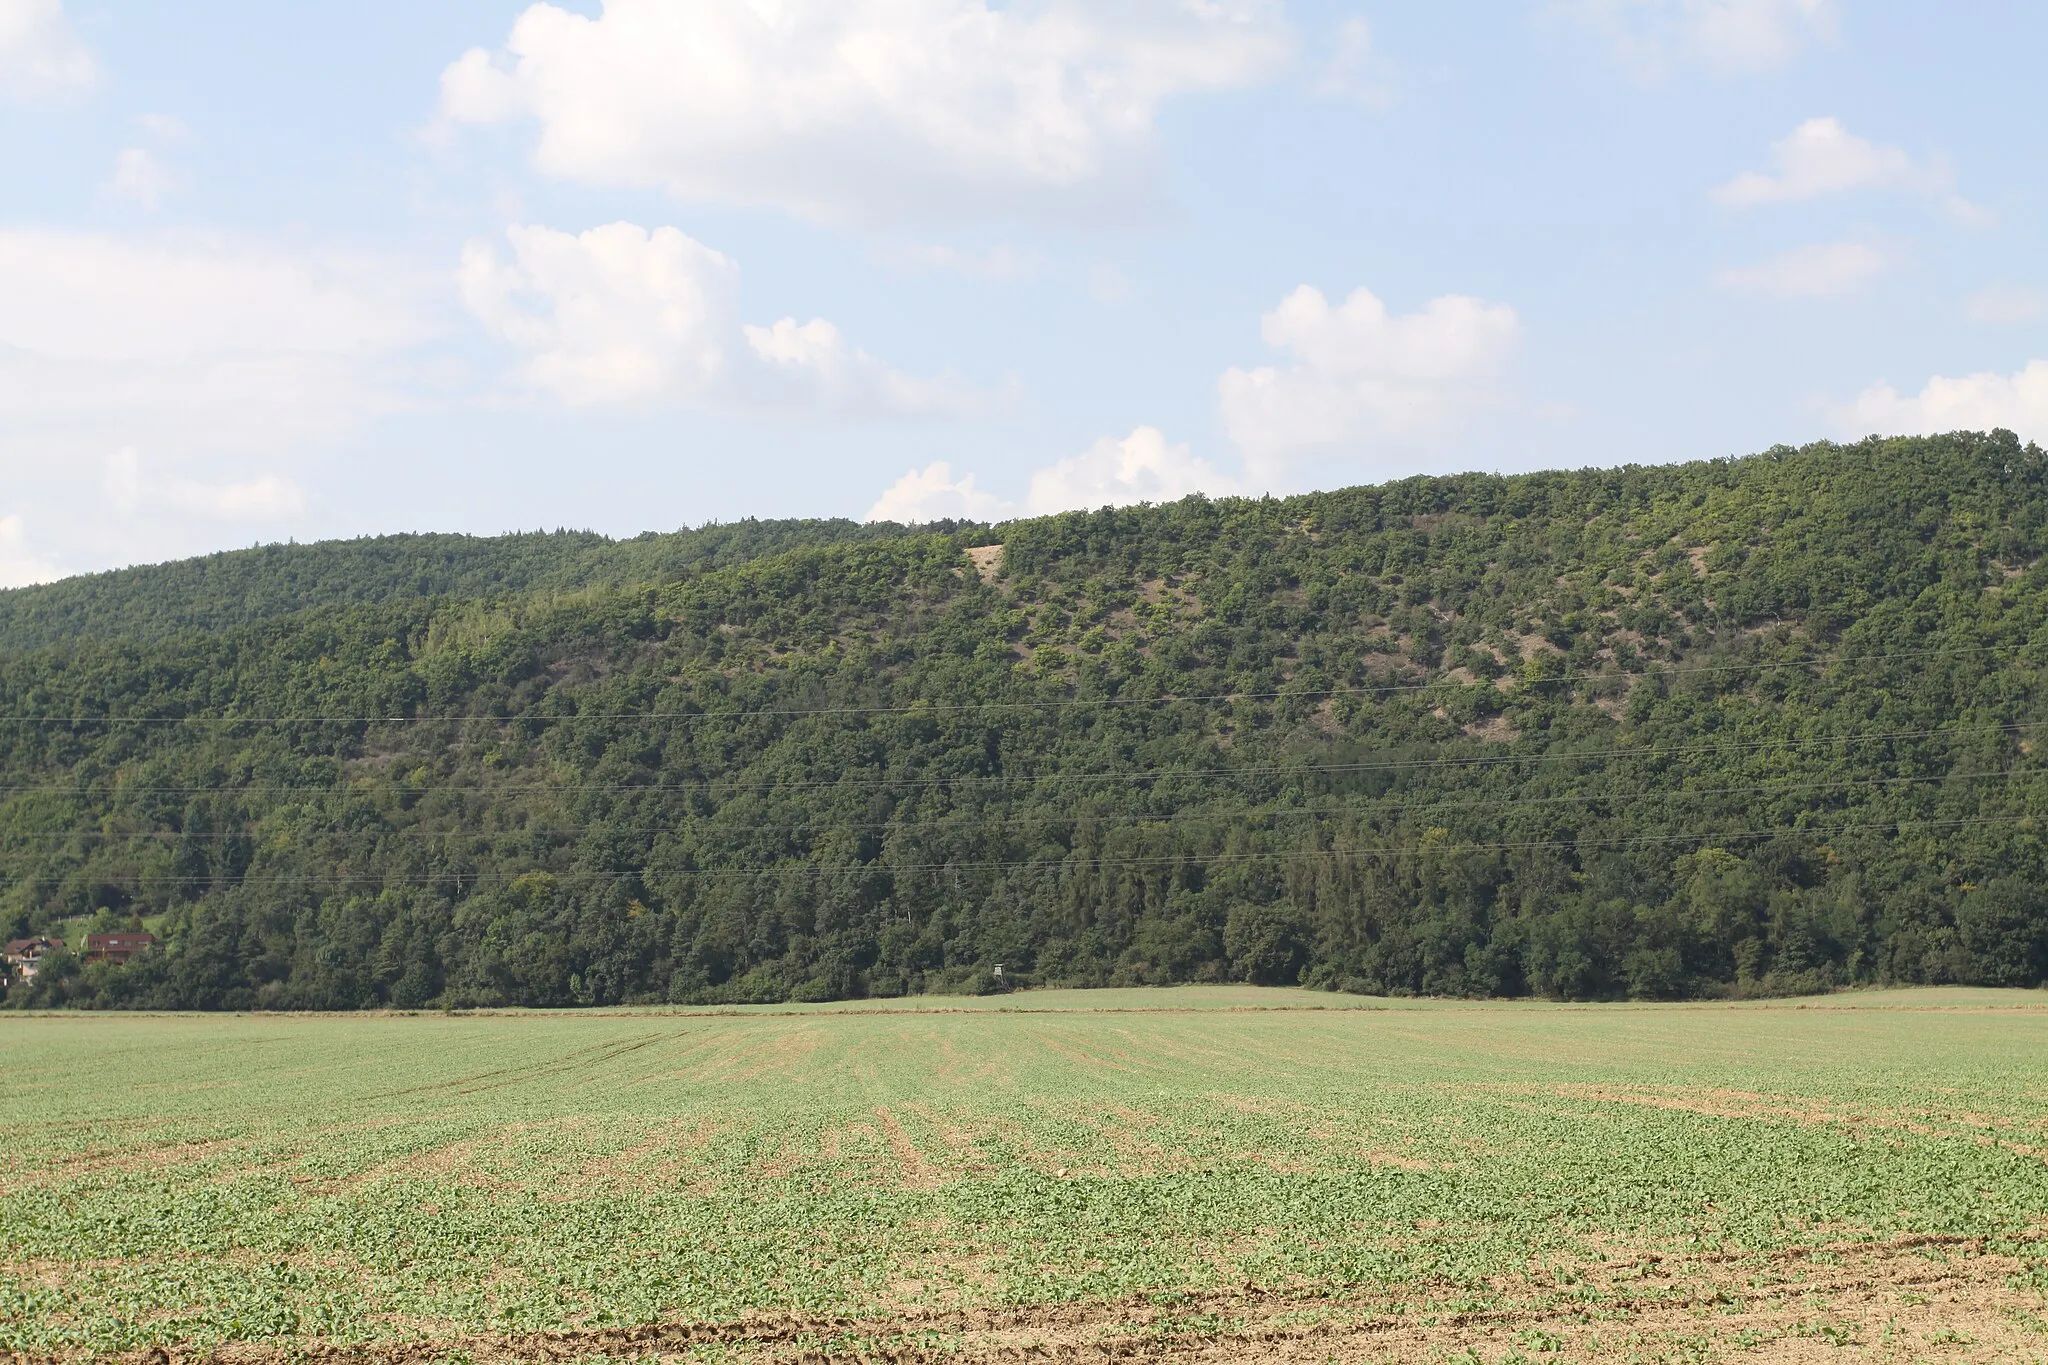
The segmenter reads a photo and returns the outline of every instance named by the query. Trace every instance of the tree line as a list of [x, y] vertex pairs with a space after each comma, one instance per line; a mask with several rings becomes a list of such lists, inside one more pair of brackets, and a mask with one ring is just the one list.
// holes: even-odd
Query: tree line
[[[222, 574], [271, 585], [226, 620], [164, 629], [170, 605], [193, 600], [189, 565], [101, 585], [89, 619], [158, 625], [72, 631], [0, 606], [0, 928], [151, 926], [165, 946], [122, 967], [59, 957], [7, 1001], [29, 1006], [330, 1009], [804, 1000], [995, 988], [1005, 980], [1086, 985], [1241, 980], [1371, 992], [1659, 998], [1788, 992], [1883, 980], [2039, 985], [2048, 969], [2041, 764], [2048, 458], [1997, 432], [1806, 447], [1688, 465], [1424, 479], [1282, 499], [1194, 499], [982, 527], [781, 523], [635, 573], [603, 541], [478, 542], [479, 569], [460, 547], [410, 589], [379, 555], [332, 546], [249, 552]], [[293, 549], [318, 557], [319, 602], [292, 599]], [[1003, 545], [987, 577], [965, 551]], [[506, 588], [506, 556], [530, 565]]]

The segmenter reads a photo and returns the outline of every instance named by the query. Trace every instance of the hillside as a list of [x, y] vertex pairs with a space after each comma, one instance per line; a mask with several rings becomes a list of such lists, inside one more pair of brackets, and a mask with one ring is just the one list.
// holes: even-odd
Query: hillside
[[[341, 575], [308, 607], [283, 589], [175, 632], [55, 628], [49, 615], [0, 631], [0, 924], [8, 934], [148, 922], [168, 947], [125, 967], [61, 961], [9, 1002], [279, 1008], [804, 999], [990, 987], [1003, 979], [1083, 984], [1236, 979], [1374, 991], [1586, 997], [1754, 994], [1878, 980], [2037, 984], [2047, 967], [2040, 668], [2048, 657], [2048, 457], [2005, 433], [1806, 447], [1693, 465], [1426, 479], [1284, 499], [1183, 502], [941, 532], [848, 532], [673, 566], [472, 571], [457, 554], [431, 595], [391, 589], [404, 573]], [[173, 565], [127, 596], [37, 591], [135, 616], [205, 575]]]
[[651, 533], [621, 542], [589, 532], [543, 532], [490, 537], [444, 534], [396, 535], [307, 544], [273, 545], [74, 578], [56, 583], [0, 592], [0, 650], [14, 652], [82, 638], [159, 640], [192, 630], [215, 631], [325, 606], [435, 597], [473, 597], [547, 590], [563, 591], [672, 579], [806, 546], [842, 543], [904, 534], [905, 527], [845, 521], [744, 521], [670, 533]]

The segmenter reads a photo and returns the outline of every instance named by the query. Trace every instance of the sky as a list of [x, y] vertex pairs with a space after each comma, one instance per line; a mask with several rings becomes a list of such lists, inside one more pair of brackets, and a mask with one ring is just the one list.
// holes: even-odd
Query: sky
[[2037, 93], [2048, 6], [1825, 0], [693, 0], [362, 0], [313, 6], [237, 0], [0, 0], [0, 586], [259, 543], [402, 531], [590, 528], [619, 536], [758, 515], [991, 520], [1114, 503], [1336, 487], [1452, 470], [1510, 471], [1718, 457], [1820, 439], [2003, 426], [2048, 443], [2048, 104]]

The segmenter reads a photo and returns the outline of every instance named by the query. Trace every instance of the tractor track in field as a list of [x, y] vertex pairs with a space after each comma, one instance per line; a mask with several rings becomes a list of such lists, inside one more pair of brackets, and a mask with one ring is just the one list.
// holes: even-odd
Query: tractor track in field
[[1502, 1287], [1489, 1292], [1443, 1284], [1371, 1292], [1229, 1289], [1099, 1302], [921, 1311], [874, 1317], [767, 1316], [720, 1323], [657, 1323], [622, 1328], [347, 1345], [310, 1342], [240, 1344], [201, 1354], [161, 1349], [125, 1357], [137, 1365], [435, 1365], [453, 1359], [481, 1365], [538, 1365], [591, 1359], [665, 1361], [711, 1358], [791, 1365], [851, 1361], [922, 1365], [1055, 1361], [1091, 1365], [1122, 1361], [1437, 1362], [1469, 1349], [1483, 1358], [1620, 1359], [1733, 1359], [1765, 1364], [1808, 1360], [2031, 1360], [2048, 1351], [2048, 1299], [2019, 1280], [2027, 1265], [1970, 1237], [1914, 1236], [1881, 1243], [1848, 1243], [1751, 1254], [1643, 1255], [1584, 1268], [1570, 1285]]
[[443, 1093], [467, 1096], [574, 1072], [593, 1070], [620, 1057], [677, 1037], [679, 1033], [661, 1032], [615, 1040], [565, 1053], [522, 1067], [498, 1068], [419, 1086], [367, 1094], [363, 1098], [371, 1101]]

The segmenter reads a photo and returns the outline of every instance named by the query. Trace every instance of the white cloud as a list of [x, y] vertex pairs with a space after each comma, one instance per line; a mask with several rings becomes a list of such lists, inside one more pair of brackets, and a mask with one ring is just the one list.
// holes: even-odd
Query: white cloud
[[145, 501], [145, 491], [139, 455], [133, 447], [126, 447], [107, 458], [100, 485], [115, 511], [123, 515], [132, 515]]
[[731, 259], [669, 226], [652, 230], [622, 221], [574, 234], [534, 225], [508, 228], [513, 258], [505, 261], [489, 243], [474, 240], [465, 247], [458, 278], [463, 300], [479, 320], [528, 358], [520, 369], [524, 381], [573, 405], [663, 401], [728, 404], [806, 404], [834, 410], [921, 413], [969, 408], [979, 400], [964, 384], [905, 375], [850, 344], [830, 321], [786, 318], [767, 326], [742, 325], [738, 313], [739, 267]]
[[0, 92], [25, 100], [65, 95], [92, 88], [100, 78], [98, 65], [70, 27], [63, 10], [62, 0], [0, 0]]
[[140, 147], [123, 148], [117, 155], [113, 172], [103, 188], [110, 196], [130, 201], [147, 210], [154, 211], [159, 207], [164, 197], [182, 186], [181, 177], [152, 152]]
[[1131, 278], [1115, 265], [1105, 262], [1095, 262], [1090, 265], [1087, 276], [1088, 295], [1097, 302], [1113, 306], [1127, 303], [1134, 297], [1136, 290]]
[[[175, 236], [131, 237], [37, 229], [0, 229], [0, 327], [0, 487], [34, 532], [39, 555], [72, 566], [129, 562], [206, 548], [216, 522], [255, 523], [282, 535], [308, 508], [292, 476], [316, 452], [376, 415], [417, 406], [423, 393], [421, 348], [438, 334], [431, 282], [384, 261], [251, 242]], [[147, 452], [110, 461], [108, 451]]]
[[1696, 50], [1711, 64], [1729, 70], [1761, 70], [1780, 65], [1794, 57], [1809, 39], [1832, 34], [1833, 8], [1829, 0], [1688, 0], [1685, 6], [1690, 39]]
[[175, 116], [158, 112], [138, 115], [135, 121], [148, 136], [161, 143], [170, 144], [184, 141], [189, 134], [189, 129], [183, 121]]
[[28, 448], [80, 451], [125, 445], [270, 448], [328, 435], [401, 402], [387, 369], [394, 355], [429, 338], [435, 329], [418, 282], [383, 262], [213, 239], [137, 239], [54, 230], [0, 229], [0, 352], [0, 453]]
[[933, 243], [913, 243], [884, 252], [884, 259], [892, 264], [915, 269], [941, 271], [972, 279], [995, 281], [1014, 281], [1037, 273], [1042, 263], [1036, 254], [1000, 244], [980, 251]]
[[221, 519], [247, 521], [277, 519], [306, 511], [306, 495], [294, 480], [276, 475], [264, 475], [247, 481], [211, 484], [180, 480], [170, 486], [170, 497], [180, 506]]
[[53, 564], [34, 555], [26, 546], [23, 519], [18, 513], [0, 517], [0, 588], [10, 588], [51, 581], [61, 576], [61, 571]]
[[1252, 85], [1275, 73], [1290, 58], [1291, 37], [1276, 0], [1031, 0], [1005, 5], [979, 0], [609, 0], [595, 19], [537, 3], [518, 18], [502, 53], [472, 49], [442, 73], [442, 117], [480, 125], [530, 116], [540, 124], [535, 162], [547, 173], [599, 184], [664, 186], [690, 200], [769, 206], [817, 219], [899, 220], [1019, 212], [1126, 210], [1152, 194], [1156, 111], [1174, 95]]
[[489, 244], [473, 240], [463, 250], [459, 281], [464, 302], [481, 321], [530, 358], [523, 369], [528, 381], [574, 405], [703, 393], [719, 386], [731, 365], [730, 347], [737, 338], [737, 264], [672, 227], [647, 229], [621, 221], [575, 235], [538, 226], [513, 226], [507, 233], [516, 259], [504, 263]]
[[1879, 384], [1866, 389], [1844, 416], [1844, 428], [1856, 432], [1876, 431], [1888, 434], [1916, 434], [1966, 429], [1981, 430], [2002, 427], [2016, 431], [2023, 439], [2048, 440], [2048, 360], [2035, 359], [2010, 376], [1988, 371], [1956, 378], [1933, 376], [1918, 394], [1901, 395], [1889, 384]]
[[1170, 445], [1158, 427], [1140, 426], [1124, 439], [1101, 438], [1087, 451], [1034, 473], [1026, 500], [1030, 513], [1041, 514], [1072, 509], [1175, 501], [1197, 491], [1220, 496], [1238, 492], [1238, 482], [1209, 463], [1193, 458], [1187, 445]]
[[1162, 430], [1142, 425], [1123, 438], [1101, 437], [1086, 451], [1033, 472], [1022, 506], [979, 487], [974, 474], [956, 475], [949, 460], [910, 470], [881, 494], [864, 519], [918, 523], [949, 518], [980, 521], [998, 521], [1022, 515], [1044, 515], [1070, 510], [1174, 501], [1198, 491], [1222, 497], [1242, 491], [1239, 481], [1210, 463], [1194, 458], [1186, 444], [1169, 444]]
[[0, 298], [0, 343], [56, 358], [91, 360], [179, 360], [244, 351], [257, 354], [325, 352], [343, 354], [408, 344], [422, 337], [426, 326], [405, 284], [377, 262], [276, 250], [265, 246], [212, 239], [136, 239], [52, 230], [0, 229], [0, 275], [10, 282]]
[[741, 329], [757, 364], [754, 375], [767, 378], [765, 397], [772, 401], [813, 403], [834, 411], [905, 414], [969, 413], [983, 406], [983, 397], [967, 385], [946, 377], [924, 378], [907, 375], [848, 343], [833, 323], [817, 317], [802, 325], [787, 317], [768, 327], [746, 325]]
[[1373, 293], [1361, 287], [1335, 308], [1318, 289], [1304, 284], [1262, 318], [1262, 335], [1269, 345], [1291, 351], [1296, 363], [1287, 367], [1231, 368], [1219, 380], [1220, 410], [1226, 428], [1257, 469], [1302, 450], [1355, 444], [1376, 438], [1413, 436], [1441, 428], [1460, 411], [1489, 400], [1492, 380], [1516, 343], [1519, 327], [1514, 309], [1462, 295], [1438, 296], [1417, 313], [1394, 316]]
[[1716, 278], [1722, 288], [1783, 298], [1803, 298], [1837, 296], [1857, 290], [1883, 272], [1891, 262], [1886, 252], [1867, 243], [1849, 241], [1809, 245], [1786, 252], [1760, 264], [1723, 270]]
[[1376, 52], [1369, 22], [1365, 18], [1353, 17], [1340, 23], [1336, 31], [1331, 55], [1316, 77], [1312, 90], [1318, 95], [1349, 100], [1370, 108], [1382, 108], [1391, 103], [1394, 96], [1388, 65]]
[[1811, 41], [1833, 36], [1835, 6], [1831, 0], [1560, 0], [1557, 9], [1591, 27], [1608, 41], [1617, 59], [1643, 79], [1660, 79], [1677, 59], [1696, 61], [1723, 72], [1755, 72], [1779, 66], [1794, 58]]
[[184, 477], [153, 475], [144, 470], [139, 452], [128, 446], [108, 458], [100, 485], [115, 510], [125, 516], [165, 509], [204, 516], [215, 520], [268, 522], [304, 513], [308, 504], [304, 491], [291, 479], [271, 473], [240, 482], [207, 482]]
[[996, 521], [1014, 514], [1016, 508], [1005, 500], [978, 487], [974, 474], [956, 476], [949, 461], [936, 461], [921, 470], [912, 468], [881, 494], [864, 518], [868, 522], [885, 521], [915, 524], [947, 519], [974, 521]]
[[2048, 316], [2048, 291], [2033, 290], [2006, 285], [1997, 285], [1978, 291], [1965, 301], [1965, 315], [1973, 322], [1997, 325], [2021, 324]]
[[1938, 191], [1948, 183], [1945, 172], [1918, 164], [1904, 149], [1878, 146], [1849, 132], [1836, 118], [1822, 117], [1807, 120], [1772, 148], [1773, 172], [1746, 172], [1715, 190], [1714, 197], [1721, 203], [1736, 206], [1795, 201], [1860, 190]]

